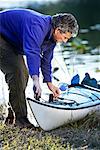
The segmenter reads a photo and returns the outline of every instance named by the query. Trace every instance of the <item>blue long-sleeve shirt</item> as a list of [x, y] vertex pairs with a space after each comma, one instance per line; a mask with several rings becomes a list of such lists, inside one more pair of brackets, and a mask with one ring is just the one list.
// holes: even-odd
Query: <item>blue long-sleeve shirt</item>
[[24, 9], [10, 9], [12, 10], [1, 11], [0, 14], [0, 34], [4, 37], [12, 44], [15, 46], [18, 53], [19, 54], [26, 55], [27, 61], [28, 66], [30, 75], [38, 75], [39, 77], [39, 69], [41, 66], [42, 73], [44, 78], [43, 81], [46, 82], [51, 82], [52, 78], [52, 73], [51, 69], [52, 69], [51, 65], [51, 61], [53, 57], [53, 50], [56, 44], [53, 39], [51, 31], [52, 29], [52, 17], [48, 15], [44, 15], [39, 13], [32, 10]]

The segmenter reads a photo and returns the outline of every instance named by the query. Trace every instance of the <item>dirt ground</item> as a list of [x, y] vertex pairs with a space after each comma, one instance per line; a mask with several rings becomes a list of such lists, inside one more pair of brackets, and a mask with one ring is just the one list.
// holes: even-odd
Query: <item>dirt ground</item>
[[88, 116], [81, 120], [67, 125], [51, 131], [46, 132], [39, 128], [26, 129], [26, 128], [21, 129], [17, 127], [2, 125], [1, 123], [0, 128], [0, 146], [2, 147], [0, 150], [100, 150], [100, 112], [99, 112]]

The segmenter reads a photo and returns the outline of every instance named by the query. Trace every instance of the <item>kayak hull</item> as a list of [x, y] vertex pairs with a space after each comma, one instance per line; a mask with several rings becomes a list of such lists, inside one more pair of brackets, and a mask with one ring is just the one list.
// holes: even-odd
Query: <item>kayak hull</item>
[[[78, 99], [78, 103], [71, 104], [73, 103], [68, 103], [67, 100], [63, 102], [62, 100], [62, 102], [58, 100], [59, 101], [48, 103], [50, 102], [45, 101], [41, 101], [33, 100], [29, 98], [27, 99], [30, 107], [38, 124], [43, 130], [48, 131], [59, 127], [68, 123], [73, 122], [79, 120], [83, 118], [87, 115], [92, 113], [96, 111], [96, 110], [100, 110], [100, 100], [99, 93], [97, 92], [93, 92], [96, 96], [89, 98], [91, 99], [87, 98], [87, 99], [88, 100], [83, 103], [81, 102], [83, 101]], [[77, 95], [74, 94], [74, 97], [73, 95], [69, 94], [68, 97], [69, 99], [70, 95], [72, 100], [72, 96], [74, 100], [80, 97], [80, 98], [84, 98], [83, 97], [80, 93], [77, 98]], [[82, 87], [81, 90], [82, 92]], [[87, 92], [89, 91], [88, 89]], [[79, 102], [80, 100], [80, 104]], [[77, 92], [77, 89], [76, 90]]]

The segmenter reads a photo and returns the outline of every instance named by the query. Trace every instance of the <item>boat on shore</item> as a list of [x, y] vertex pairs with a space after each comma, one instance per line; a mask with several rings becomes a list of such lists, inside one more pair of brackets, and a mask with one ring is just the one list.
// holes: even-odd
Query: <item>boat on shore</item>
[[70, 87], [67, 90], [63, 92], [57, 100], [53, 100], [48, 98], [47, 99], [41, 98], [40, 101], [34, 100], [36, 99], [27, 98], [28, 102], [35, 119], [37, 123], [43, 130], [48, 131], [59, 127], [68, 123], [73, 122], [79, 120], [92, 113], [98, 110], [100, 110], [100, 90], [95, 88], [92, 88], [88, 86], [78, 85]]

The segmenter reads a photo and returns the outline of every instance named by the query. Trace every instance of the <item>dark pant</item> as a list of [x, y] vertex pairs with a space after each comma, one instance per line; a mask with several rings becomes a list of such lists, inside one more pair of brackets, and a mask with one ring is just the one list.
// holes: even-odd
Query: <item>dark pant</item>
[[24, 60], [22, 55], [17, 54], [15, 51], [16, 51], [14, 47], [1, 37], [0, 38], [0, 70], [4, 73], [6, 82], [7, 82], [9, 89], [9, 101], [11, 105], [13, 110], [15, 113], [16, 119], [19, 118], [23, 117], [27, 117], [27, 109], [25, 95], [25, 91], [27, 84], [29, 75], [28, 74], [27, 68], [26, 68]]

